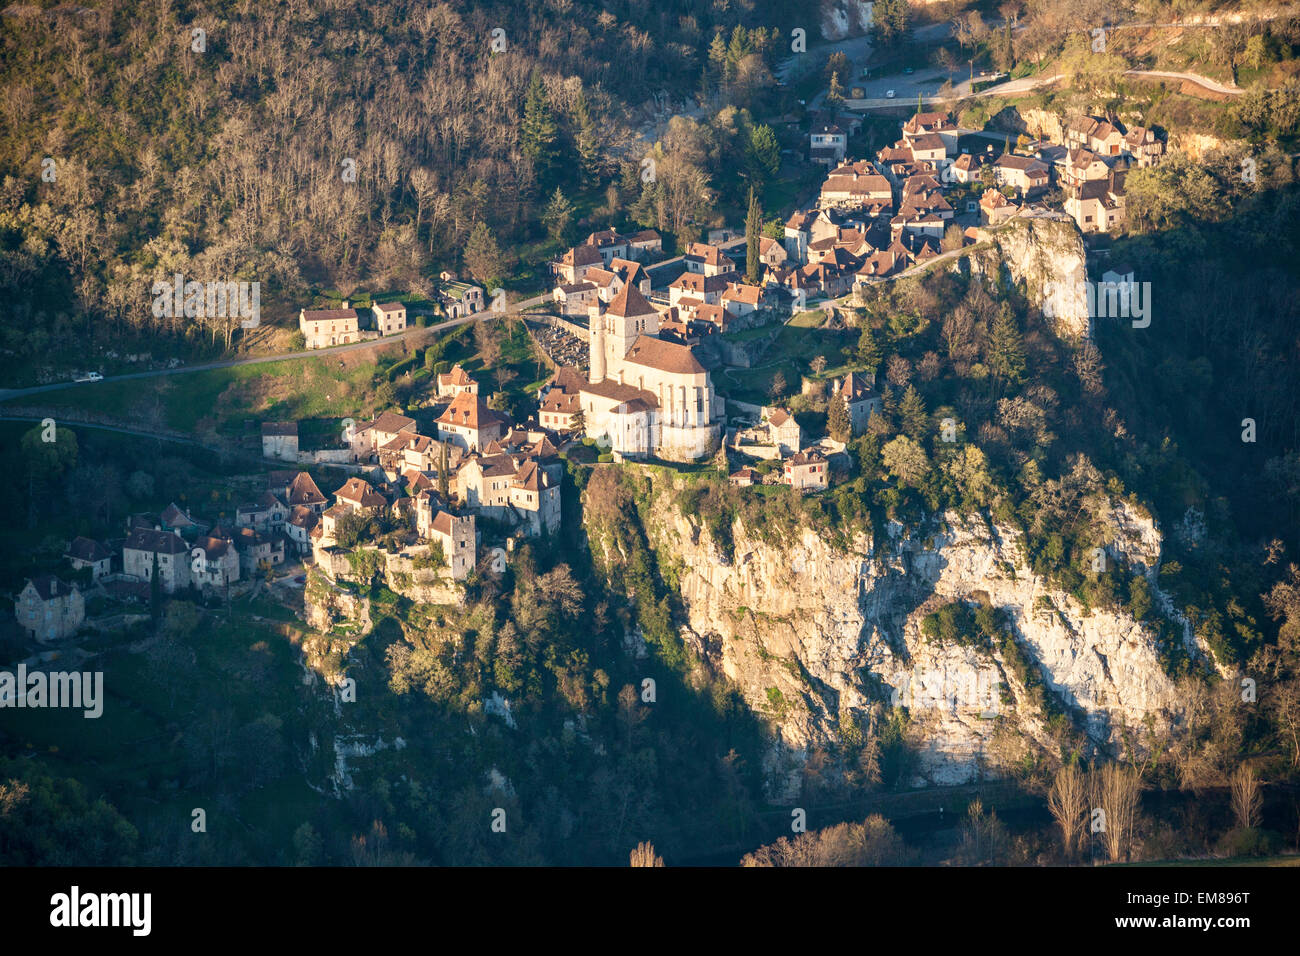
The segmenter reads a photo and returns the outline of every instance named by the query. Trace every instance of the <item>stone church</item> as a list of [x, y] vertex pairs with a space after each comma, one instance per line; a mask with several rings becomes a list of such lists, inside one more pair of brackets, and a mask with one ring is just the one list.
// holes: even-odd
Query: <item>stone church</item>
[[660, 314], [634, 285], [625, 285], [603, 311], [598, 303], [589, 308], [590, 340], [590, 371], [586, 381], [572, 368], [560, 368], [545, 397], [553, 404], [551, 392], [558, 389], [566, 396], [576, 395], [576, 412], [581, 414], [585, 434], [624, 458], [656, 457], [667, 460], [688, 461], [705, 458], [717, 450], [722, 430], [723, 400], [714, 393], [709, 375], [689, 347], [659, 339]]

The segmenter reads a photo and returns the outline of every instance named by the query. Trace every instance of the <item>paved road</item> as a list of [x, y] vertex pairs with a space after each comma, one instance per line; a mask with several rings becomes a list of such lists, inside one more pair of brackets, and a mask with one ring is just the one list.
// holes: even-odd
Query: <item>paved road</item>
[[[974, 94], [969, 93], [971, 82], [965, 81], [956, 85], [951, 96], [939, 97], [937, 89], [934, 94], [923, 94], [925, 103], [941, 103], [954, 102], [969, 96], [984, 97], [1013, 95], [1029, 92], [1039, 87], [1049, 85], [1065, 78], [1064, 74], [1054, 74], [1049, 76], [1025, 77], [998, 84]], [[1223, 85], [1208, 77], [1195, 73], [1140, 70], [1129, 70], [1123, 75], [1130, 76], [1175, 79], [1191, 82], [1212, 91], [1228, 95], [1240, 95], [1245, 92], [1242, 88]], [[904, 107], [915, 101], [914, 96], [911, 100], [900, 98], [891, 99], [871, 98], [847, 100], [845, 105], [852, 110], [868, 110]], [[889, 83], [893, 78], [887, 78], [879, 83]]]
[[[543, 295], [509, 305], [506, 313], [485, 311], [423, 328], [412, 328], [402, 333], [373, 340], [328, 348], [220, 361], [195, 365], [110, 376], [104, 377], [103, 382], [132, 380], [191, 373], [200, 371], [313, 357], [326, 358], [344, 353], [381, 347], [400, 340], [476, 322], [515, 314], [532, 307], [550, 301], [550, 296]], [[89, 384], [68, 381], [17, 389], [0, 389], [0, 402], [31, 395]]]
[[1236, 85], [1229, 86], [1221, 84], [1214, 80], [1199, 74], [1192, 73], [1145, 70], [1128, 70], [1125, 75], [1143, 76], [1184, 80], [1201, 86], [1215, 92], [1230, 95], [1241, 95], [1246, 91]]

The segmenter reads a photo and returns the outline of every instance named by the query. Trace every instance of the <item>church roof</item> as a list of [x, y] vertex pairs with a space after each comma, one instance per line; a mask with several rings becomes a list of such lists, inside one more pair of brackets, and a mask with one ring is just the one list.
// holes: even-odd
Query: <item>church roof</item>
[[670, 373], [685, 374], [704, 374], [705, 370], [689, 347], [668, 342], [642, 334], [635, 341], [625, 357], [627, 362]]
[[606, 313], [618, 317], [633, 317], [656, 314], [654, 307], [647, 301], [642, 293], [633, 285], [629, 283], [623, 287], [610, 303]]

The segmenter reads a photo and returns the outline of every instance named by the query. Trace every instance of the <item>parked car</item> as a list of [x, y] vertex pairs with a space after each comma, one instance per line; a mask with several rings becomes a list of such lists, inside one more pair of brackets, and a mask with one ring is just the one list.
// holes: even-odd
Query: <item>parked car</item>
[[903, 72], [906, 75], [910, 75], [914, 72], [913, 68], [909, 66], [905, 68]]
[[88, 382], [99, 382], [103, 380], [103, 376], [101, 373], [92, 371], [76, 378], [74, 381], [79, 383]]
[[885, 97], [888, 98], [895, 98], [897, 92], [893, 89], [886, 90]]

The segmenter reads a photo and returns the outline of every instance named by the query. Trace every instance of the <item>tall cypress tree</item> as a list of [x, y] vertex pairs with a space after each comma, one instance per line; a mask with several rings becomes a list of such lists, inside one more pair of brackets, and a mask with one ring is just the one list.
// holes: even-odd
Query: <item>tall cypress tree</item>
[[438, 475], [438, 482], [439, 492], [445, 506], [449, 503], [449, 477], [448, 473], [449, 467], [447, 443], [443, 442], [440, 449], [440, 453]]
[[761, 252], [760, 241], [762, 234], [762, 211], [753, 187], [751, 185], [749, 192], [748, 212], [746, 222], [747, 262], [746, 278], [752, 284], [757, 284], [760, 278], [761, 264], [760, 256]]

